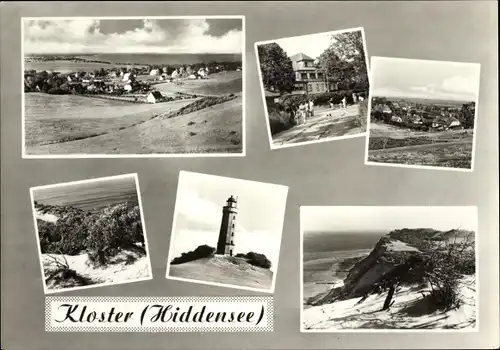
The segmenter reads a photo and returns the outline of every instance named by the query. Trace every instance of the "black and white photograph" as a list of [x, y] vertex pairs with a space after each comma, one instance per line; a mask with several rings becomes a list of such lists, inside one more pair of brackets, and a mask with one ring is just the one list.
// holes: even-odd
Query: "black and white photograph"
[[275, 149], [341, 139], [365, 135], [369, 87], [368, 66], [368, 58], [363, 27], [336, 31], [304, 35], [255, 43], [261, 88], [271, 149]]
[[286, 186], [191, 172], [181, 171], [179, 176], [173, 224], [167, 268], [166, 278], [211, 285], [270, 293], [274, 292], [288, 189]]
[[136, 173], [116, 176], [92, 179], [30, 188], [35, 228], [38, 241], [38, 247], [45, 294], [147, 280], [153, 279], [149, 256], [138, 181]]
[[24, 84], [23, 99], [23, 158], [60, 158], [83, 157], [92, 158], [202, 156], [244, 156], [244, 16], [192, 16], [188, 17], [22, 17], [22, 44]]
[[476, 253], [477, 207], [464, 206], [436, 207], [349, 206], [345, 207], [330, 206], [316, 207], [301, 207], [301, 332], [326, 332], [408, 330], [477, 331], [477, 258]]
[[474, 165], [475, 131], [480, 78], [480, 64], [474, 63], [447, 62], [399, 58], [371, 57], [371, 83], [366, 161], [369, 165], [384, 165], [446, 170], [473, 171]]

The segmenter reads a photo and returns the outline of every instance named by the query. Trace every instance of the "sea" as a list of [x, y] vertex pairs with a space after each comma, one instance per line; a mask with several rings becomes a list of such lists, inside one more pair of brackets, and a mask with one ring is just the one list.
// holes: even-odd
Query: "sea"
[[321, 232], [305, 233], [303, 244], [303, 295], [304, 299], [326, 291], [333, 286], [333, 284], [340, 281], [346, 276], [347, 272], [339, 269], [339, 265], [343, 260], [358, 257], [362, 257], [368, 255], [380, 238], [389, 232], [347, 232], [343, 233]]
[[[95, 61], [110, 62], [110, 64], [97, 62], [82, 62], [58, 61], [24, 62], [24, 70], [48, 70], [67, 71], [77, 68], [82, 71], [102, 68], [119, 66], [164, 65], [187, 65], [199, 63], [222, 62], [242, 62], [242, 54], [147, 54], [142, 53], [130, 54], [119, 53], [105, 54], [57, 54], [48, 54], [45, 56], [74, 57]], [[33, 56], [44, 56], [43, 54]]]
[[130, 176], [126, 177], [111, 179], [98, 179], [82, 183], [64, 184], [54, 187], [36, 189], [33, 194], [33, 199], [45, 205], [68, 206], [79, 208], [87, 211], [100, 210], [110, 205], [126, 203], [130, 206], [138, 205], [139, 201], [134, 177]]
[[145, 54], [141, 53], [137, 54], [125, 54], [115, 53], [113, 54], [99, 54], [79, 55], [78, 57], [115, 63], [127, 63], [150, 64], [164, 64], [169, 65], [184, 64], [207, 63], [214, 61], [217, 62], [242, 62], [242, 54]]
[[341, 251], [363, 249], [369, 249], [373, 247], [383, 235], [389, 234], [386, 232], [347, 232], [343, 233], [321, 232], [308, 233], [306, 232], [304, 236], [303, 247], [305, 253], [320, 253], [336, 251]]

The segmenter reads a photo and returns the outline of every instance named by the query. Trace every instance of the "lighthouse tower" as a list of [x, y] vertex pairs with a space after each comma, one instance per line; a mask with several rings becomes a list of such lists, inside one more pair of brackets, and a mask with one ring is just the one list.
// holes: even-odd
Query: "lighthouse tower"
[[223, 212], [220, 231], [217, 245], [216, 254], [227, 255], [232, 256], [234, 251], [235, 227], [235, 221], [237, 213], [237, 202], [235, 198], [231, 195], [226, 204], [223, 208], [222, 212]]

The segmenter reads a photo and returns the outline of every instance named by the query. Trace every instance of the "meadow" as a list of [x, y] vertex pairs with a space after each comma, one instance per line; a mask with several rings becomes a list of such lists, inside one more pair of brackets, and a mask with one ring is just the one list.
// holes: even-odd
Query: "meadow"
[[473, 141], [473, 129], [457, 130], [450, 130], [435, 132], [428, 132], [416, 131], [409, 129], [399, 128], [385, 124], [372, 122], [370, 126], [369, 142], [368, 147], [368, 161], [373, 162], [398, 164], [419, 165], [454, 168], [470, 169], [472, 161]]
[[241, 71], [226, 71], [209, 75], [207, 79], [195, 80], [183, 80], [180, 84], [168, 83], [155, 84], [155, 89], [161, 92], [165, 95], [174, 94], [178, 92], [201, 95], [218, 96], [232, 93], [237, 94], [241, 93], [243, 88], [242, 73]]
[[192, 100], [183, 100], [160, 104], [135, 104], [113, 100], [93, 98], [84, 96], [62, 95], [51, 95], [40, 93], [27, 93], [25, 97], [25, 136], [27, 153], [35, 152], [40, 146], [57, 143], [63, 143], [90, 138], [126, 128], [154, 117], [158, 114], [168, 111], [178, 109], [192, 102]]

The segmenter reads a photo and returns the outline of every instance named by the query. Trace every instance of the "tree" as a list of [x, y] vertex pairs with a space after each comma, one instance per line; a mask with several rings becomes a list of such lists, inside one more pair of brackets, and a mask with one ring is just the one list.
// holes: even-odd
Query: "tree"
[[264, 86], [267, 90], [283, 92], [290, 92], [294, 90], [295, 77], [292, 65], [292, 62], [283, 49], [276, 43], [258, 45], [258, 51], [261, 73]]
[[471, 103], [463, 104], [462, 107], [459, 112], [459, 118], [461, 122], [465, 128], [473, 128], [474, 126], [474, 104], [472, 101]]
[[97, 265], [106, 265], [113, 256], [121, 249], [125, 249], [130, 248], [137, 249], [136, 242], [144, 242], [142, 231], [142, 227], [136, 222], [140, 220], [139, 210], [128, 211], [127, 204], [121, 204], [108, 207], [92, 218], [92, 225], [88, 225], [88, 236], [86, 245], [90, 260]]
[[330, 46], [319, 56], [319, 64], [326, 72], [330, 78], [343, 84], [349, 85], [353, 81], [358, 89], [368, 90], [368, 75], [365, 57], [364, 45], [361, 31], [345, 33], [337, 34], [332, 36]]

